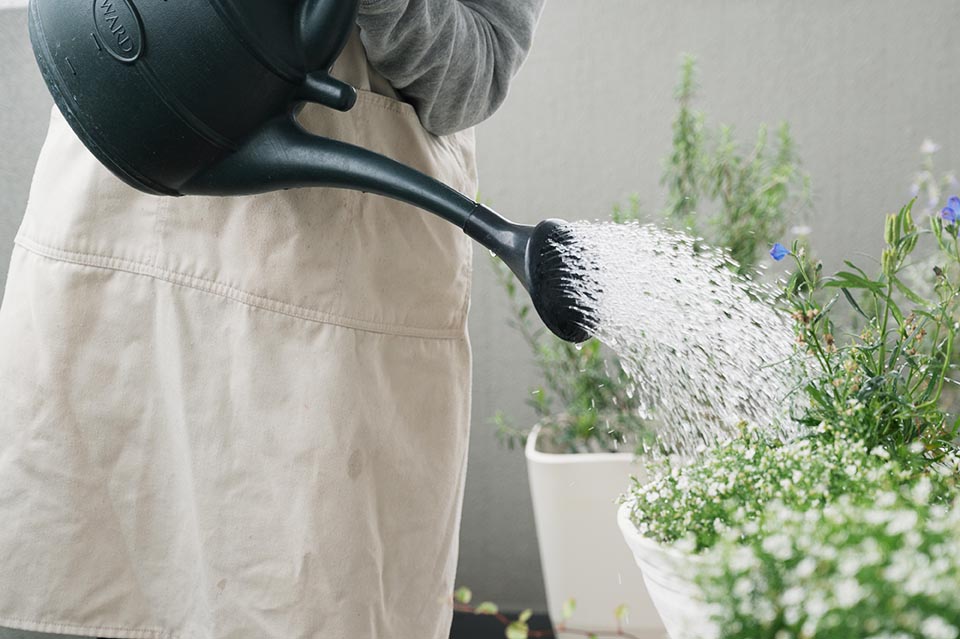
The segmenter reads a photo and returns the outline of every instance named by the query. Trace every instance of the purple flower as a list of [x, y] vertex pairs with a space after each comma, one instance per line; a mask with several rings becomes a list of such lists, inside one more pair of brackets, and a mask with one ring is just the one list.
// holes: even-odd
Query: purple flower
[[960, 197], [954, 196], [948, 200], [947, 206], [942, 209], [940, 216], [947, 224], [957, 224], [960, 219]]
[[778, 242], [775, 243], [770, 251], [770, 256], [776, 261], [780, 261], [790, 254], [790, 251], [785, 246]]

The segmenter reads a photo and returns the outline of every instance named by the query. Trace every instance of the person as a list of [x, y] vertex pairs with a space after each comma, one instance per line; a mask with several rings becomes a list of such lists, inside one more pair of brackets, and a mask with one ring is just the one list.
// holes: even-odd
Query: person
[[[404, 204], [351, 190], [305, 189], [234, 198], [160, 198], [134, 191], [94, 160], [54, 108], [12, 259], [0, 317], [0, 623], [0, 637], [72, 636], [150, 639], [439, 639], [449, 634], [459, 527], [467, 453], [471, 376], [467, 321], [472, 245], [455, 226]], [[307, 130], [388, 154], [470, 195], [476, 194], [473, 126], [497, 110], [531, 45], [544, 0], [361, 0], [357, 29], [332, 72], [360, 89], [356, 107], [345, 114], [309, 104], [299, 116]]]

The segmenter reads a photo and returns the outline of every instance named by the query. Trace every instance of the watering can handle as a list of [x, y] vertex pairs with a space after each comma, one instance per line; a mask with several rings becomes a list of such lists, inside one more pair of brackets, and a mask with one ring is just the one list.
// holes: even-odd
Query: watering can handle
[[300, 91], [299, 97], [342, 111], [352, 108], [356, 100], [356, 88], [330, 76], [330, 69], [346, 45], [354, 29], [359, 8], [359, 0], [303, 0], [297, 16], [298, 40], [308, 73]]

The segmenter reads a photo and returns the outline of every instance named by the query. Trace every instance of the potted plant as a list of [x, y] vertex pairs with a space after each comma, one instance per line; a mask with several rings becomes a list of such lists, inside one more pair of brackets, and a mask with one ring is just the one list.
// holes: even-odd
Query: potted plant
[[[950, 379], [960, 324], [960, 262], [957, 233], [960, 226], [960, 199], [953, 197], [923, 232], [913, 221], [910, 206], [887, 218], [879, 274], [870, 276], [850, 262], [847, 269], [827, 279], [797, 242], [790, 251], [778, 244], [771, 253], [776, 258], [792, 255], [796, 265], [781, 299], [794, 318], [799, 356], [806, 362], [807, 378], [798, 381], [809, 402], [796, 418], [802, 435], [788, 441], [778, 441], [764, 425], [744, 425], [739, 436], [683, 462], [667, 461], [654, 481], [637, 480], [623, 502], [618, 516], [623, 535], [641, 567], [671, 637], [737, 638], [918, 637], [960, 637], [960, 491], [960, 450], [956, 442], [958, 420], [943, 409], [943, 389]], [[939, 258], [926, 292], [906, 285], [905, 276], [922, 235], [935, 244]], [[834, 315], [837, 302], [848, 304], [861, 319], [859, 332], [840, 338]]]
[[[496, 418], [499, 436], [509, 448], [522, 446], [525, 451], [549, 612], [554, 621], [562, 619], [571, 597], [576, 600], [577, 620], [584, 626], [611, 630], [619, 620], [632, 634], [663, 633], [639, 572], [630, 566], [630, 553], [623, 545], [614, 517], [617, 497], [630, 476], [645, 477], [646, 449], [654, 441], [655, 425], [641, 417], [641, 408], [630, 392], [631, 383], [616, 356], [595, 340], [576, 346], [560, 341], [541, 329], [508, 268], [495, 261], [496, 272], [511, 302], [515, 325], [531, 348], [545, 383], [530, 394], [538, 422], [531, 428], [518, 428], [500, 413]], [[696, 232], [716, 245], [723, 245], [738, 259], [741, 272], [750, 272], [767, 242], [781, 233], [786, 219], [795, 216], [806, 202], [806, 179], [800, 170], [788, 126], [782, 125], [771, 143], [763, 126], [751, 148], [744, 152], [726, 126], [714, 132], [706, 131], [704, 115], [692, 108], [696, 91], [694, 59], [685, 58], [676, 95], [679, 108], [674, 124], [674, 144], [662, 178], [668, 194], [664, 222]], [[636, 198], [626, 207], [613, 210], [612, 222], [634, 224], [641, 215]], [[585, 540], [589, 540], [590, 553], [583, 550]]]

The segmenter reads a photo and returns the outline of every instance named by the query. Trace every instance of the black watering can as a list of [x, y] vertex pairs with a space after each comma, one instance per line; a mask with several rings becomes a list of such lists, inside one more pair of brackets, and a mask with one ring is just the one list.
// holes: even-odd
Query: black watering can
[[295, 115], [307, 100], [346, 112], [355, 104], [356, 89], [330, 76], [330, 70], [354, 28], [359, 0], [30, 0], [29, 32], [39, 67], [58, 108], [88, 149], [118, 177], [139, 190], [157, 195], [243, 195], [299, 187], [337, 187], [371, 192], [407, 202], [448, 220], [503, 259], [523, 283], [546, 326], [564, 340], [579, 342], [589, 338], [595, 327], [594, 313], [571, 289], [575, 256], [560, 248], [570, 243], [570, 232], [560, 220], [546, 220], [535, 226], [517, 225], [441, 183], [413, 169], [365, 149], [308, 133], [296, 122]]

